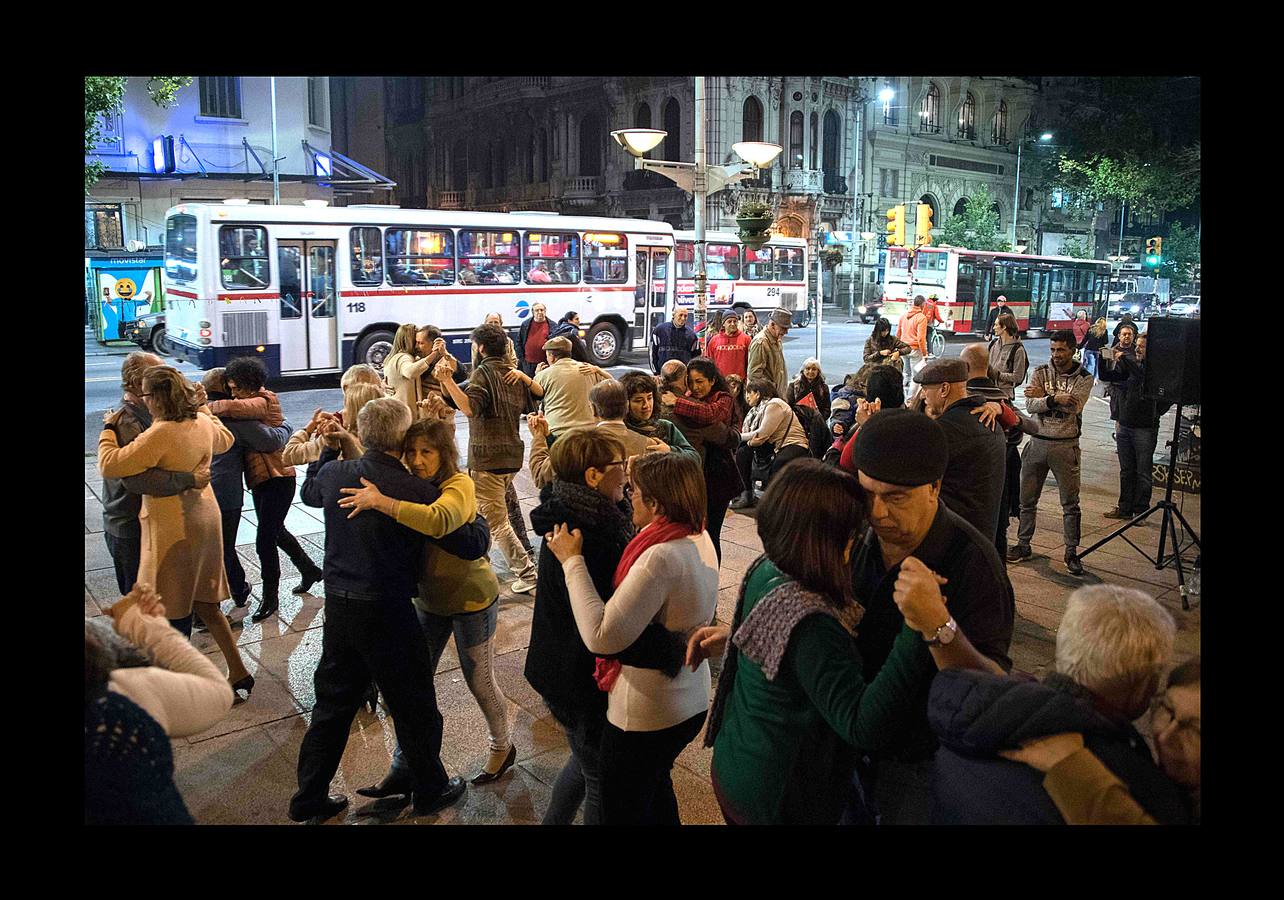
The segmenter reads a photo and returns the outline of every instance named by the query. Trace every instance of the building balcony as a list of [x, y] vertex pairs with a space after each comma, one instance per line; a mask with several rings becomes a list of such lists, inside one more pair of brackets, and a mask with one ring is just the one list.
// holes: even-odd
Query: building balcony
[[822, 171], [797, 168], [788, 168], [784, 174], [784, 192], [788, 194], [819, 194], [822, 189], [823, 175]]
[[601, 197], [601, 176], [573, 176], [563, 180], [561, 194], [562, 200], [570, 206], [585, 206], [594, 204]]
[[464, 208], [466, 197], [466, 192], [462, 191], [442, 191], [437, 193], [436, 204], [437, 208], [445, 210], [456, 210]]
[[843, 195], [847, 194], [848, 190], [847, 182], [845, 177], [832, 174], [825, 174], [823, 181], [823, 189], [825, 193]]

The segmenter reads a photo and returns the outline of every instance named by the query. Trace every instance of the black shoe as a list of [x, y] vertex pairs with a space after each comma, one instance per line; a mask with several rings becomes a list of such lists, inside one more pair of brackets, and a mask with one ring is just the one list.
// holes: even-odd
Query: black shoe
[[382, 798], [397, 795], [404, 795], [409, 796], [413, 790], [413, 774], [408, 770], [400, 772], [389, 772], [378, 785], [357, 789], [356, 793], [361, 796], [373, 798]]
[[266, 597], [261, 601], [259, 606], [255, 613], [250, 616], [251, 621], [255, 623], [260, 623], [274, 614], [278, 611], [279, 603], [274, 594], [271, 598]]
[[244, 689], [246, 695], [245, 699], [247, 700], [251, 694], [255, 683], [255, 679], [253, 675], [246, 674], [246, 676], [234, 683], [230, 683], [234, 696], [234, 705], [239, 703], [244, 702], [238, 693]]
[[458, 775], [450, 778], [440, 792], [433, 796], [425, 797], [416, 794], [414, 798], [413, 812], [416, 816], [433, 814], [455, 803], [463, 796], [466, 786], [464, 779]]
[[377, 683], [372, 681], [363, 700], [368, 707], [371, 714], [377, 713], [377, 706], [379, 694]]
[[515, 744], [510, 746], [510, 750], [498, 770], [492, 773], [483, 769], [483, 771], [471, 779], [471, 783], [475, 785], [493, 782], [498, 780], [515, 764], [516, 758], [516, 749]]
[[1011, 547], [1008, 551], [1006, 556], [1007, 562], [1018, 562], [1029, 558], [1033, 555], [1029, 546], [1022, 546], [1018, 544]]
[[306, 807], [298, 807], [292, 803], [288, 812], [289, 818], [296, 822], [306, 822], [312, 820], [323, 820], [331, 818], [347, 807], [349, 802], [347, 797], [342, 795], [329, 795], [326, 800], [314, 806]]
[[736, 509], [750, 508], [756, 505], [756, 499], [752, 490], [743, 493], [741, 496], [734, 499], [729, 503], [729, 508]]
[[292, 589], [292, 594], [301, 594], [308, 593], [314, 584], [322, 580], [324, 570], [314, 565], [306, 572], [302, 573], [303, 581]]
[[1113, 519], [1128, 519], [1132, 517], [1132, 514], [1121, 510], [1121, 509], [1117, 507], [1103, 513], [1103, 517]]
[[251, 593], [248, 587], [243, 594], [239, 596], [235, 594], [232, 595], [232, 599], [234, 603], [234, 608], [243, 608], [246, 606]]
[[1071, 575], [1080, 576], [1084, 575], [1084, 569], [1075, 552], [1071, 550], [1067, 550], [1064, 558], [1067, 570]]

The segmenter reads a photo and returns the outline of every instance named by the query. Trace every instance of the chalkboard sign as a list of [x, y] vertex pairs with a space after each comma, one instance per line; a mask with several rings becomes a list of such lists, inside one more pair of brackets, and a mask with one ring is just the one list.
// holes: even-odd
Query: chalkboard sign
[[[1201, 485], [1200, 468], [1179, 464], [1173, 478], [1174, 490], [1186, 493], [1201, 494]], [[1152, 483], [1160, 489], [1166, 489], [1169, 465], [1165, 462], [1155, 462], [1152, 466]]]

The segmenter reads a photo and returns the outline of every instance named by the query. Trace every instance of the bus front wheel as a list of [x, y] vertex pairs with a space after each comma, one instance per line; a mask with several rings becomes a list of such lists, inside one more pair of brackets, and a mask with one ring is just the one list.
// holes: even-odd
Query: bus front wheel
[[369, 364], [382, 373], [384, 361], [392, 350], [394, 335], [391, 331], [377, 330], [369, 333], [359, 342], [356, 348], [354, 362], [358, 364]]
[[621, 339], [619, 331], [610, 322], [599, 322], [592, 327], [589, 333], [587, 341], [591, 356], [599, 367], [609, 367], [617, 363], [621, 350]]

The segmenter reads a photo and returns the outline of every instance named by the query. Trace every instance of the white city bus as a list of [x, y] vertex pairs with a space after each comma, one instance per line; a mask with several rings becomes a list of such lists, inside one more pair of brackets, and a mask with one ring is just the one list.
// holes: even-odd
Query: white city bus
[[592, 357], [601, 365], [612, 365], [624, 348], [644, 349], [650, 337], [648, 317], [664, 319], [674, 290], [669, 263], [675, 243], [669, 224], [635, 220], [560, 216], [552, 213], [489, 213], [402, 209], [390, 206], [329, 207], [187, 203], [167, 212], [164, 270], [167, 336], [175, 355], [208, 370], [241, 355], [260, 355], [273, 378], [337, 372], [358, 361], [381, 366], [399, 323], [433, 324], [441, 329], [454, 356], [471, 359], [470, 332], [490, 312], [499, 312], [513, 336], [535, 302], [543, 303], [554, 323], [567, 311], [576, 311]]
[[[744, 246], [733, 232], [706, 231], [705, 249], [708, 307], [709, 312], [751, 308], [755, 311], [760, 321], [774, 309], [782, 307], [795, 313], [795, 320], [807, 313], [806, 241], [800, 238], [772, 237], [761, 249], [754, 250]], [[677, 266], [675, 292], [677, 303], [694, 304], [694, 231], [675, 231]]]

